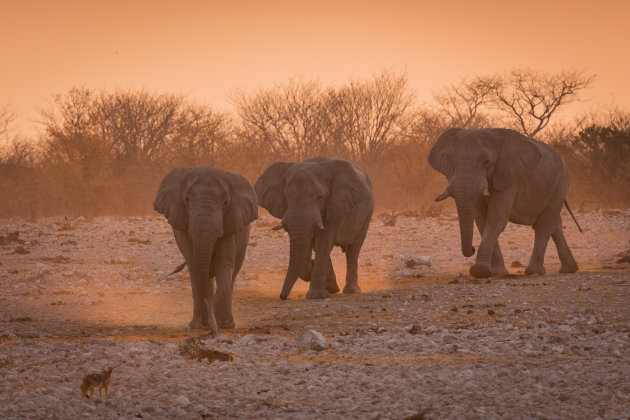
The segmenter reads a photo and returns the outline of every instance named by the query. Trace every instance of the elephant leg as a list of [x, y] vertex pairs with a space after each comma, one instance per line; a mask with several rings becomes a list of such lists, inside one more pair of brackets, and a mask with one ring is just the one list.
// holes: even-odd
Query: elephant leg
[[343, 290], [343, 294], [357, 294], [361, 293], [361, 289], [358, 284], [358, 259], [360, 248], [360, 246], [351, 245], [346, 247], [345, 251], [347, 268], [346, 275], [346, 283]]
[[[502, 276], [508, 274], [509, 272], [505, 264], [498, 240], [492, 253], [491, 262], [491, 270], [493, 276]], [[481, 199], [476, 206], [475, 215], [475, 223], [481, 236], [483, 237], [487, 214], [487, 204]]]
[[213, 256], [213, 265], [217, 287], [213, 299], [214, 314], [216, 318], [218, 327], [224, 329], [230, 329], [234, 328], [234, 321], [232, 311], [233, 284], [237, 254], [234, 234], [219, 240], [215, 246], [215, 256]]
[[330, 256], [329, 255], [328, 262], [328, 270], [326, 278], [326, 289], [330, 294], [338, 293], [340, 290], [336, 280], [336, 277]]
[[331, 264], [330, 259], [330, 252], [332, 252], [334, 232], [329, 228], [316, 232], [315, 237], [315, 244], [314, 248], [315, 254], [315, 260], [312, 271], [310, 285], [306, 297], [308, 299], [325, 299], [330, 297], [330, 293], [326, 290], [329, 268]]
[[237, 233], [236, 240], [236, 250], [237, 250], [232, 278], [232, 285], [236, 277], [242, 267], [245, 258], [247, 246], [249, 241], [250, 231], [250, 227], [251, 226], [247, 225], [242, 232]]
[[561, 262], [561, 266], [560, 273], [574, 273], [578, 271], [578, 266], [567, 243], [563, 233], [562, 222], [560, 218], [553, 233], [552, 231], [551, 237], [553, 240], [557, 250], [559, 258]]
[[534, 247], [530, 261], [525, 270], [525, 274], [529, 275], [536, 274], [545, 274], [544, 261], [545, 254], [549, 239], [551, 234], [547, 229], [534, 226], [535, 234], [535, 238]]
[[488, 209], [481, 237], [481, 241], [477, 255], [475, 264], [471, 266], [469, 270], [470, 274], [477, 278], [490, 277], [493, 273], [492, 267], [494, 258], [496, 264], [500, 263], [503, 258], [501, 254], [493, 255], [497, 252], [501, 253], [498, 244], [498, 238], [505, 228], [509, 218], [509, 210], [512, 205], [505, 205], [512, 202], [514, 193], [509, 191], [495, 194], [489, 198]]
[[533, 225], [535, 232], [535, 238], [534, 247], [530, 261], [525, 271], [525, 274], [545, 274], [544, 259], [546, 250], [551, 234], [558, 229], [559, 225], [561, 230], [561, 218], [560, 214], [566, 193], [566, 185], [560, 183], [557, 188], [552, 198], [547, 206], [541, 213]]
[[346, 276], [346, 283], [343, 292], [345, 294], [356, 294], [361, 293], [361, 289], [358, 284], [358, 260], [361, 249], [366, 237], [369, 226], [369, 221], [371, 217], [371, 213], [370, 213], [360, 231], [357, 235], [356, 240], [351, 245], [347, 246], [345, 250], [347, 267]]

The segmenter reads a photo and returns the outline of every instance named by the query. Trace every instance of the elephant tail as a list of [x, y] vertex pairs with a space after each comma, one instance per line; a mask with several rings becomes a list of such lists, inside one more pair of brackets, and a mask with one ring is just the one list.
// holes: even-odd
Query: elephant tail
[[181, 271], [186, 267], [187, 263], [185, 262], [180, 265], [173, 271], [169, 274], [169, 276], [177, 273]]
[[566, 199], [564, 200], [564, 204], [569, 213], [573, 219], [581, 234], [583, 231], [579, 224], [570, 208], [568, 203]]

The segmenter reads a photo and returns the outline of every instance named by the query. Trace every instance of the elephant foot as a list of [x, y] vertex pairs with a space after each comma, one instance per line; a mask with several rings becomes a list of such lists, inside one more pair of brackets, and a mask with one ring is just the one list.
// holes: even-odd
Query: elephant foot
[[563, 263], [562, 263], [560, 271], [560, 273], [574, 273], [578, 271], [578, 267], [577, 262], [573, 261], [567, 264]]
[[219, 328], [224, 329], [233, 329], [235, 328], [235, 324], [233, 320], [229, 319], [224, 319], [226, 320], [217, 320], [217, 324]]
[[327, 280], [326, 289], [330, 294], [338, 293], [340, 290], [335, 277], [329, 277]]
[[547, 273], [544, 267], [539, 265], [535, 265], [530, 263], [526, 268], [525, 270], [525, 274], [528, 275], [534, 275], [538, 274], [539, 275]]
[[198, 317], [194, 317], [189, 324], [189, 328], [193, 330], [197, 329], [201, 329], [206, 330], [210, 329], [213, 337], [216, 337], [218, 333], [218, 328], [214, 320], [215, 319], [205, 320], [205, 321]]
[[306, 296], [307, 299], [326, 299], [330, 298], [330, 294], [327, 290], [321, 289], [316, 289], [310, 288]]
[[343, 290], [343, 293], [346, 294], [360, 294], [361, 292], [361, 288], [357, 285], [359, 284], [355, 284], [349, 285], [347, 283]]
[[492, 270], [492, 276], [504, 276], [508, 274], [510, 274], [509, 273], [508, 269], [504, 266], [493, 266], [491, 272]]
[[207, 328], [207, 324], [206, 327], [199, 318], [193, 318], [188, 325], [190, 329], [202, 329]]
[[478, 278], [485, 278], [489, 277], [493, 274], [491, 269], [488, 267], [484, 265], [477, 263], [470, 267], [469, 272], [473, 277]]
[[340, 291], [339, 287], [335, 284], [336, 285], [327, 285], [326, 289], [330, 294], [334, 294], [339, 292]]

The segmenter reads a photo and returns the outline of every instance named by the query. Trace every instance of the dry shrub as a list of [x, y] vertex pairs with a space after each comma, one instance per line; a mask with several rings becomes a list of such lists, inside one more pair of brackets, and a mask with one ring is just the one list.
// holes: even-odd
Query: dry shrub
[[[414, 105], [415, 94], [409, 89], [405, 75], [383, 72], [365, 80], [352, 80], [340, 86], [325, 86], [318, 82], [297, 80], [249, 93], [242, 92], [233, 96], [234, 114], [220, 112], [177, 95], [121, 90], [110, 92], [76, 88], [54, 97], [51, 109], [41, 112], [44, 129], [39, 143], [11, 140], [0, 151], [0, 217], [59, 215], [125, 215], [150, 214], [155, 192], [163, 176], [175, 166], [213, 166], [243, 174], [253, 183], [269, 164], [280, 160], [297, 161], [316, 155], [335, 156], [355, 161], [367, 171], [373, 181], [378, 211], [393, 210], [412, 210], [425, 217], [436, 217], [445, 209], [453, 210], [451, 199], [436, 205], [432, 199], [445, 188], [446, 180], [429, 166], [427, 157], [434, 141], [444, 129], [456, 126], [468, 128], [521, 126], [522, 131], [541, 132], [537, 137], [554, 145], [568, 162], [573, 175], [572, 196], [618, 206], [630, 206], [627, 186], [630, 179], [630, 116], [618, 110], [600, 119], [591, 118], [555, 129], [545, 128], [561, 103], [577, 98], [577, 93], [591, 83], [592, 77], [579, 72], [542, 73], [520, 69], [501, 76], [466, 78], [435, 93], [433, 104]], [[6, 137], [6, 125], [12, 121], [12, 113], [3, 109], [4, 120], [0, 119], [0, 134]], [[536, 94], [534, 100], [527, 102], [528, 92]]]

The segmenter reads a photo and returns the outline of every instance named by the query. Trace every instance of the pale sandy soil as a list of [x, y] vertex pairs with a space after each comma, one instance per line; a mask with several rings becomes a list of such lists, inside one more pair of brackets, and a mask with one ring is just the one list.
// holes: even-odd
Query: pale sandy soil
[[[551, 241], [546, 258], [547, 276], [522, 276], [533, 244], [533, 230], [509, 224], [500, 241], [512, 276], [476, 281], [467, 275], [470, 260], [460, 254], [457, 220], [454, 215], [423, 219], [400, 215], [394, 227], [384, 226], [381, 215], [374, 218], [360, 260], [361, 295], [337, 295], [328, 300], [305, 301], [306, 283], [298, 281], [289, 301], [281, 302], [278, 298], [288, 259], [287, 234], [269, 230], [276, 223], [269, 215], [254, 222], [246, 262], [236, 284], [234, 308], [237, 327], [202, 345], [233, 354], [233, 361], [208, 363], [182, 356], [184, 340], [201, 334], [184, 328], [192, 315], [192, 301], [187, 270], [168, 278], [167, 274], [182, 261], [166, 221], [160, 217], [82, 220], [0, 220], [0, 236], [17, 230], [23, 242], [0, 246], [0, 418], [277, 418], [402, 418], [424, 412], [426, 418], [630, 418], [630, 263], [617, 262], [630, 251], [630, 211], [602, 210], [576, 214], [586, 233], [581, 235], [565, 213], [565, 234], [582, 271], [576, 274], [558, 274], [559, 262]], [[113, 365], [114, 369], [109, 401], [81, 402], [79, 386], [84, 375]], [[310, 328], [324, 334], [329, 348], [319, 351], [302, 349], [299, 338]], [[344, 285], [345, 257], [336, 249], [333, 258], [340, 287]], [[406, 267], [406, 260], [429, 256], [431, 266]], [[19, 246], [30, 253], [14, 253]]]

